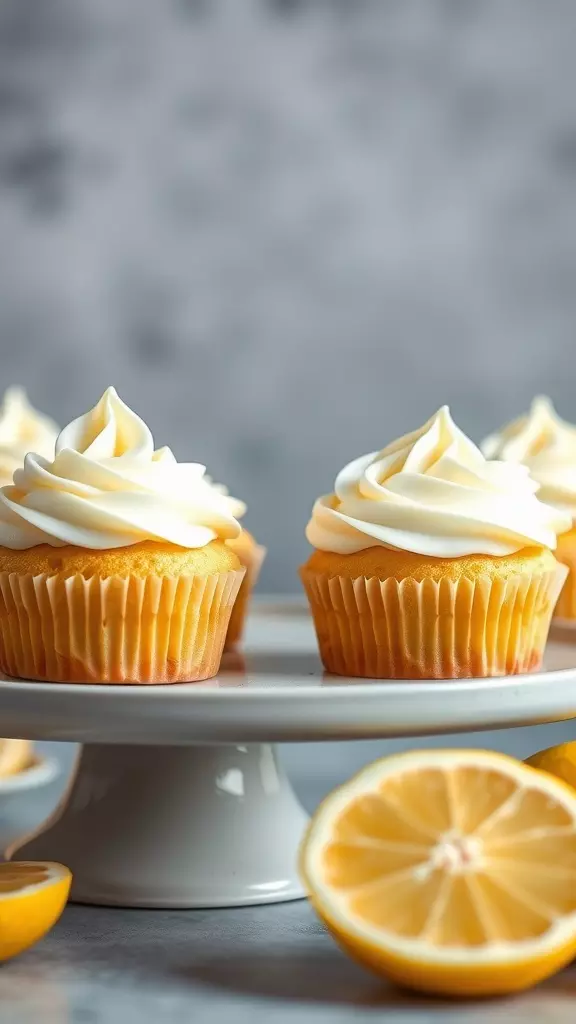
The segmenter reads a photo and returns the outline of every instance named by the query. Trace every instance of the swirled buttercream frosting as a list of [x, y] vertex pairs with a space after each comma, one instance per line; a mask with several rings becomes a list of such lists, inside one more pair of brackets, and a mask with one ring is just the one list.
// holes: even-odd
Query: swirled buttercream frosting
[[167, 446], [155, 450], [151, 430], [120, 398], [114, 388], [108, 388], [94, 408], [65, 427], [58, 436], [53, 459], [33, 452], [26, 455], [23, 466], [14, 473], [13, 484], [0, 489], [0, 545], [14, 549], [26, 549], [42, 543], [57, 547], [69, 544], [94, 549], [126, 547], [146, 540], [166, 542], [185, 548], [202, 547], [217, 538], [224, 540], [238, 536], [240, 527], [231, 511], [229, 499], [213, 488], [206, 480], [204, 466], [196, 463], [179, 463]]
[[520, 417], [485, 439], [481, 446], [486, 458], [523, 463], [540, 486], [538, 494], [540, 499], [567, 511], [576, 519], [576, 427], [560, 418], [548, 397], [540, 396], [535, 398], [528, 413]]
[[316, 502], [306, 532], [309, 542], [317, 549], [347, 554], [377, 545], [404, 550], [434, 557], [455, 557], [477, 554], [504, 556], [530, 546], [556, 547], [556, 535], [570, 527], [571, 521], [563, 512], [542, 502], [536, 495], [538, 486], [524, 465], [487, 460], [479, 449], [453, 422], [448, 407], [444, 406], [421, 428], [396, 440], [380, 451], [365, 455], [349, 463], [337, 476], [334, 493], [320, 497]]

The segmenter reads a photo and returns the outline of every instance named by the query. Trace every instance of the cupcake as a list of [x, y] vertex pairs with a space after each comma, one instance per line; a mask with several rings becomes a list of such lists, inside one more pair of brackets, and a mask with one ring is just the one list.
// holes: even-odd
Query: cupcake
[[480, 447], [487, 458], [524, 464], [539, 485], [538, 496], [541, 500], [560, 509], [569, 519], [569, 526], [558, 538], [556, 557], [568, 567], [568, 576], [557, 603], [554, 615], [555, 619], [576, 621], [576, 426], [563, 421], [556, 413], [549, 398], [542, 396], [535, 398], [528, 413], [512, 422], [486, 439]]
[[[257, 543], [252, 534], [243, 527], [238, 537], [226, 541], [228, 545], [238, 557], [246, 572], [231, 614], [225, 644], [225, 650], [232, 650], [242, 639], [248, 611], [250, 598], [257, 581], [261, 566], [267, 550]], [[225, 497], [229, 504], [230, 513], [238, 520], [243, 517], [246, 511], [246, 505], [241, 501], [231, 496], [227, 488], [223, 485], [214, 483], [210, 478], [205, 478], [209, 484]]]
[[11, 484], [14, 471], [21, 467], [26, 453], [33, 451], [47, 458], [53, 458], [55, 444], [59, 429], [55, 422], [32, 407], [29, 403], [24, 388], [12, 387], [6, 390], [0, 405], [0, 486]]
[[227, 544], [236, 554], [245, 570], [245, 575], [230, 618], [225, 644], [225, 650], [233, 649], [242, 639], [248, 611], [250, 598], [257, 581], [261, 566], [267, 550], [257, 543], [252, 534], [243, 528], [238, 538], [230, 540]]
[[337, 477], [334, 493], [317, 499], [305, 534], [315, 550], [300, 572], [311, 607], [323, 662], [329, 673], [374, 678], [437, 679], [495, 676], [527, 672], [540, 666], [553, 608], [567, 571], [553, 556], [557, 534], [570, 524], [565, 514], [541, 502], [526, 467], [487, 461], [479, 450], [453, 422], [445, 406], [419, 430], [348, 464]]
[[0, 490], [0, 670], [18, 678], [96, 683], [171, 683], [206, 679], [217, 673], [230, 616], [245, 571], [227, 542], [241, 533], [224, 497], [206, 485], [201, 464], [178, 464], [169, 448], [154, 449], [152, 434], [144, 422], [122, 402], [113, 388], [109, 388], [92, 410], [66, 427], [58, 436], [53, 459], [30, 453], [14, 475], [13, 484]]

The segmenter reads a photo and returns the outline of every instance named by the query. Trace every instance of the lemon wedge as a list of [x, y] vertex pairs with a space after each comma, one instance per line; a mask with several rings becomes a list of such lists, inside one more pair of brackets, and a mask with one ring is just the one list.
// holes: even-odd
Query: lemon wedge
[[70, 870], [60, 864], [49, 862], [9, 862], [0, 864], [0, 961], [10, 959], [32, 946], [49, 931], [61, 915], [68, 898], [72, 878]]

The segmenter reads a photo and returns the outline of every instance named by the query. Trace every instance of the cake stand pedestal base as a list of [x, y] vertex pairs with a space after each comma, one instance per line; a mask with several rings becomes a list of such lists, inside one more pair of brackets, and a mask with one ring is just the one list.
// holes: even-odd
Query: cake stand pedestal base
[[275, 748], [269, 745], [172, 747], [89, 744], [82, 748], [71, 784], [54, 816], [34, 835], [9, 851], [9, 857], [22, 860], [55, 860], [67, 865], [74, 873], [71, 900], [82, 903], [136, 907], [195, 908], [278, 902], [301, 898], [304, 894], [297, 875], [297, 850], [307, 820], [278, 761]]

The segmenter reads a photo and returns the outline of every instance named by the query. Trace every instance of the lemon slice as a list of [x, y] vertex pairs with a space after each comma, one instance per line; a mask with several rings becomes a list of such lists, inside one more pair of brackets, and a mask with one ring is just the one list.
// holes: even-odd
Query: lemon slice
[[33, 748], [30, 740], [14, 739], [0, 739], [0, 778], [11, 776], [17, 774], [29, 767], [33, 759]]
[[301, 849], [301, 871], [314, 907], [341, 945], [361, 963], [416, 990], [443, 994], [494, 995], [523, 989], [554, 973], [576, 954], [576, 792], [559, 780], [504, 755], [487, 751], [439, 750], [399, 754], [374, 763], [326, 799], [315, 814]]
[[9, 862], [0, 864], [0, 961], [6, 960], [29, 948], [47, 933], [59, 918], [66, 904], [72, 879], [71, 873], [65, 866], [50, 862]]

